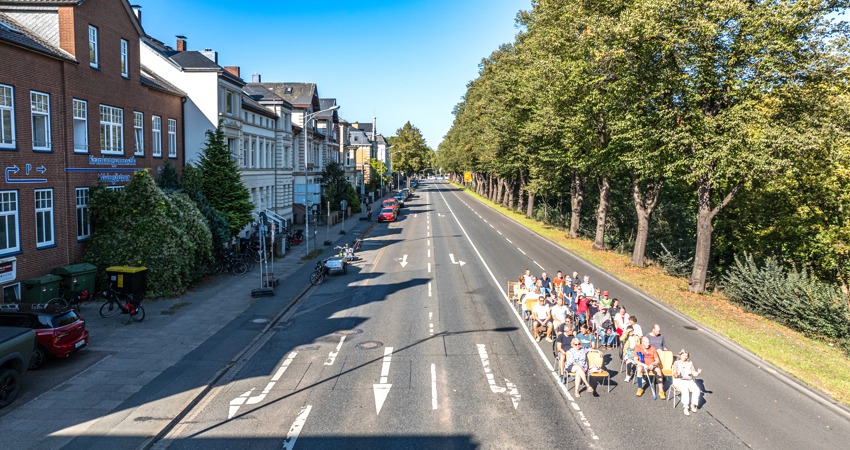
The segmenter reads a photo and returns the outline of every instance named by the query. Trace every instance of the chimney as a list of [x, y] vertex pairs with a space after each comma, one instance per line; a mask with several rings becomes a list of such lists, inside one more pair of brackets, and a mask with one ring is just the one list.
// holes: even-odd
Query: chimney
[[225, 70], [238, 78], [241, 78], [240, 72], [240, 67], [238, 66], [225, 66], [224, 69]]
[[186, 37], [181, 35], [177, 35], [176, 38], [177, 38], [176, 45], [176, 50], [179, 52], [185, 52], [187, 49], [187, 39]]
[[142, 6], [140, 5], [131, 5], [131, 7], [135, 14], [140, 24], [142, 23], [142, 12], [141, 10]]
[[261, 83], [261, 75], [258, 73], [254, 73], [252, 76], [252, 82], [255, 83]]
[[209, 48], [206, 48], [205, 50], [200, 53], [205, 56], [212, 61], [217, 64], [218, 63], [217, 56], [217, 52], [213, 51]]

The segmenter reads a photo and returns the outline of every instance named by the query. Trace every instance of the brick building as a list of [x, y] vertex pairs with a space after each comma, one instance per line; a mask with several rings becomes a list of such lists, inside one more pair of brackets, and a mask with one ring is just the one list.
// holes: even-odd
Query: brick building
[[166, 161], [171, 161], [178, 169], [183, 166], [183, 123], [182, 104], [186, 95], [140, 65], [140, 39], [144, 34], [139, 18], [126, 0], [53, 0], [30, 1], [0, 0], [0, 169], [4, 170], [0, 184], [0, 284], [5, 298], [21, 298], [21, 281], [48, 273], [55, 267], [80, 261], [90, 231], [88, 216], [88, 188], [98, 183], [117, 188], [127, 184], [133, 171], [149, 169], [156, 175]]

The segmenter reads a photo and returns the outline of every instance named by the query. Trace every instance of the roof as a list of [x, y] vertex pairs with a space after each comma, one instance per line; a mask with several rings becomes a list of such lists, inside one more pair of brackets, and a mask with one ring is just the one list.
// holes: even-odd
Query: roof
[[371, 141], [368, 134], [364, 131], [356, 128], [349, 128], [349, 143], [353, 145], [371, 145]]
[[250, 96], [246, 94], [242, 96], [242, 105], [248, 109], [257, 113], [273, 118], [278, 118], [277, 114], [265, 107]]
[[9, 4], [36, 4], [41, 6], [60, 5], [72, 5], [81, 4], [84, 0], [1, 0], [0, 4], [8, 3]]
[[182, 71], [187, 72], [217, 72], [219, 76], [226, 78], [236, 85], [241, 87], [245, 85], [245, 81], [227, 71], [221, 66], [199, 51], [177, 51], [150, 36], [146, 35], [141, 39], [143, 43], [157, 52], [163, 57], [169, 60]]
[[297, 107], [308, 108], [311, 106], [315, 108], [321, 109], [319, 104], [316, 83], [303, 83], [283, 82], [281, 83], [262, 83], [262, 85], [286, 101]]
[[72, 55], [50, 44], [9, 16], [0, 12], [0, 40], [9, 44], [49, 56], [55, 58], [75, 62], [77, 61]]
[[278, 104], [288, 109], [293, 109], [292, 104], [280, 97], [261, 83], [248, 83], [243, 87], [243, 91], [252, 98], [263, 104]]
[[356, 129], [361, 130], [365, 132], [370, 133], [372, 132], [372, 123], [368, 122], [356, 122], [353, 124]]
[[154, 72], [144, 66], [141, 66], [140, 71], [140, 80], [142, 85], [168, 93], [182, 97], [187, 97], [187, 94], [164, 79], [160, 77]]

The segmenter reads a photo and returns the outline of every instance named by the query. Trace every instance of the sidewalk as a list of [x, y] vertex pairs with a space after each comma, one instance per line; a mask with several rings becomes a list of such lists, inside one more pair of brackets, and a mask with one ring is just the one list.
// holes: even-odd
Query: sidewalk
[[[274, 275], [281, 280], [272, 297], [251, 298], [251, 290], [260, 287], [259, 264], [253, 271], [241, 276], [220, 275], [196, 286], [177, 299], [145, 301], [146, 317], [143, 322], [128, 323], [125, 315], [104, 319], [97, 313], [98, 303], [83, 305], [82, 313], [92, 340], [84, 352], [95, 352], [100, 359], [84, 371], [24, 404], [9, 405], [12, 410], [0, 418], [4, 449], [57, 448], [64, 446], [94, 449], [137, 448], [145, 445], [196, 399], [235, 361], [242, 350], [247, 346], [310, 287], [309, 275], [316, 260], [304, 261], [306, 245], [291, 246], [287, 256], [274, 262]], [[345, 235], [340, 234], [343, 224], [315, 229], [318, 240], [314, 240], [311, 226], [310, 246], [326, 249], [319, 258], [331, 255], [334, 245], [350, 244], [368, 230], [373, 221], [360, 221], [356, 216], [344, 223]], [[326, 234], [333, 243], [331, 247], [323, 247]], [[28, 375], [22, 383], [26, 390]]]

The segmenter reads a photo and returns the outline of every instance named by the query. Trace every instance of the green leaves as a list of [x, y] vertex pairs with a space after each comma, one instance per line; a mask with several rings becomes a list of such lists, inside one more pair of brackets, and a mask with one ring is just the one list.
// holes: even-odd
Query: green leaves
[[219, 127], [214, 131], [206, 131], [207, 140], [205, 148], [199, 159], [198, 167], [202, 175], [202, 191], [210, 205], [222, 215], [228, 223], [232, 235], [236, 235], [244, 227], [252, 221], [251, 213], [254, 207], [250, 200], [249, 193], [242, 180], [236, 163], [231, 154], [222, 131]]
[[421, 131], [408, 121], [400, 128], [396, 131], [396, 135], [391, 138], [391, 162], [393, 171], [408, 174], [417, 173], [431, 166], [432, 160], [432, 151], [427, 145]]

